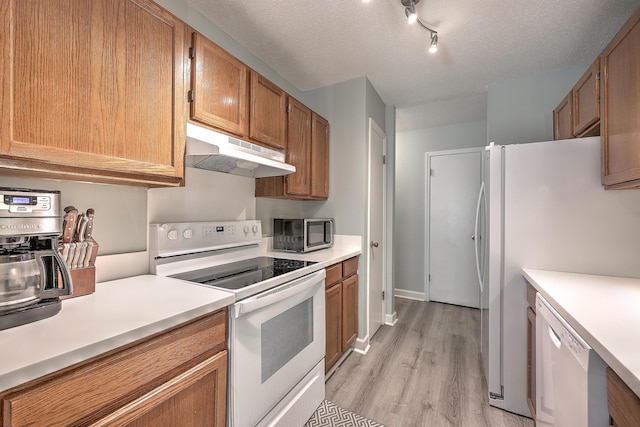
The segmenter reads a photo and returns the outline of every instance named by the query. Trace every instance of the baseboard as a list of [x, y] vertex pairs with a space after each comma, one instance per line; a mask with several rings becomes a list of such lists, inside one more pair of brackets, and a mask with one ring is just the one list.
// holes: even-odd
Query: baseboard
[[385, 325], [392, 326], [394, 326], [397, 322], [398, 321], [397, 317], [397, 313], [395, 311], [391, 314], [386, 314], [385, 317]]
[[368, 335], [361, 339], [357, 338], [354, 344], [353, 351], [363, 355], [366, 355], [370, 347], [369, 342], [369, 337]]
[[396, 288], [394, 291], [394, 296], [396, 297], [408, 299], [421, 301], [425, 301], [427, 300], [426, 295], [424, 292], [419, 292], [400, 289]]

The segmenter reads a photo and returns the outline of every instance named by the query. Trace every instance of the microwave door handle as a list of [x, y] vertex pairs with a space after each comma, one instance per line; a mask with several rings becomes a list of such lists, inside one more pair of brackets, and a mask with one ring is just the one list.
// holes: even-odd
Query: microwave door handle
[[333, 225], [333, 221], [326, 221], [325, 226], [324, 243], [332, 243], [333, 230], [332, 229]]
[[293, 296], [304, 292], [320, 283], [324, 283], [324, 279], [326, 276], [325, 270], [323, 269], [311, 274], [284, 284], [262, 294], [254, 296], [242, 301], [235, 303], [233, 312], [234, 318], [238, 318], [248, 313], [284, 300]]

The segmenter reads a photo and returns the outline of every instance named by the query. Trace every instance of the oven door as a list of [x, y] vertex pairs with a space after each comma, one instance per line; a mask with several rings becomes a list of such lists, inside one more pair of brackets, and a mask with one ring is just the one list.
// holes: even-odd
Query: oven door
[[273, 409], [324, 356], [325, 346], [325, 296], [324, 283], [325, 273], [324, 269], [265, 292], [235, 303], [230, 313], [230, 401], [229, 420], [231, 426], [240, 427], [254, 426]]

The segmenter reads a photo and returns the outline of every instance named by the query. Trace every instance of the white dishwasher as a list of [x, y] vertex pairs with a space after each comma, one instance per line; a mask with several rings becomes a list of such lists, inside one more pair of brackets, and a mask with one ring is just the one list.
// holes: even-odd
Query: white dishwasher
[[606, 364], [592, 349], [538, 292], [536, 299], [536, 427], [554, 426], [559, 427], [600, 427], [609, 425], [606, 391]]

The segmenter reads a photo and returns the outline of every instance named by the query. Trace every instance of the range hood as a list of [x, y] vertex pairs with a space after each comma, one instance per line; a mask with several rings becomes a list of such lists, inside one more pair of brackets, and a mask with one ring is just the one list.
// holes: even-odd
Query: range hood
[[217, 132], [187, 122], [186, 127], [186, 166], [196, 168], [255, 178], [287, 175], [296, 171], [295, 166], [285, 163], [285, 154], [272, 150]]

